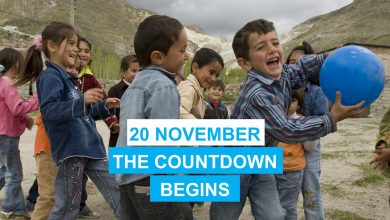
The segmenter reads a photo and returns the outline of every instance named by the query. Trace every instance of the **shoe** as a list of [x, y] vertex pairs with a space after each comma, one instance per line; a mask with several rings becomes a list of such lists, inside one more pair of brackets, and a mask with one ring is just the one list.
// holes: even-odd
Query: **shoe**
[[0, 211], [0, 217], [3, 219], [16, 219], [14, 220], [21, 219], [28, 219], [32, 218], [28, 215], [28, 212], [25, 212], [25, 214], [21, 215], [14, 214], [11, 210], [11, 212]]
[[77, 218], [83, 218], [92, 219], [96, 219], [100, 217], [99, 213], [93, 211], [87, 206], [85, 206], [78, 214]]

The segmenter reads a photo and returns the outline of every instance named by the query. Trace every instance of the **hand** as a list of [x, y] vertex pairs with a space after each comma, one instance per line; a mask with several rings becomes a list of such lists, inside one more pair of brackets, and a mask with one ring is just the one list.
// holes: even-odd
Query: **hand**
[[106, 106], [108, 109], [119, 108], [120, 108], [120, 99], [116, 98], [107, 98], [106, 101]]
[[390, 160], [390, 148], [384, 148], [380, 149], [378, 148], [373, 152], [374, 154], [373, 158], [370, 162], [374, 167], [374, 168], [382, 170], [389, 164]]
[[94, 88], [87, 90], [84, 94], [85, 103], [88, 104], [94, 104], [102, 100], [103, 98], [103, 90], [100, 88]]
[[111, 133], [119, 133], [120, 131], [120, 127], [119, 123], [116, 123], [112, 125], [111, 129]]
[[337, 91], [336, 94], [336, 99], [334, 104], [331, 109], [331, 112], [336, 122], [343, 120], [347, 118], [358, 116], [362, 113], [364, 109], [361, 108], [365, 101], [361, 101], [361, 102], [355, 105], [349, 106], [345, 106], [341, 104], [341, 93]]
[[29, 116], [27, 116], [24, 120], [25, 125], [28, 130], [31, 130], [34, 124], [34, 122], [33, 118], [32, 118]]

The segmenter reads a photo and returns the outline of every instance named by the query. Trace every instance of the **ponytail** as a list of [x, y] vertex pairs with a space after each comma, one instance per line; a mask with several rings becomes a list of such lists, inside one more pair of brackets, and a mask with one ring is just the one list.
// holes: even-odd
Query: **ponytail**
[[25, 58], [24, 64], [22, 70], [22, 72], [16, 80], [15, 84], [13, 85], [18, 86], [20, 86], [25, 84], [31, 81], [32, 82], [36, 81], [39, 75], [43, 69], [43, 63], [42, 54], [40, 50], [41, 49], [37, 49], [36, 45], [32, 45], [27, 51]]

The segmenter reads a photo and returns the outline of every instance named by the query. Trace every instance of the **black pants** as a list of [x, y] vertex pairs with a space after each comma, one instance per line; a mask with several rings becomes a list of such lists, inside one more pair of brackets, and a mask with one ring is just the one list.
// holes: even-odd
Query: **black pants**
[[[38, 188], [37, 178], [36, 178], [29, 190], [29, 193], [27, 197], [27, 200], [32, 203], [35, 204], [39, 195]], [[88, 178], [85, 174], [83, 175], [82, 190], [80, 206], [80, 211], [86, 206], [87, 194], [86, 189], [86, 185]]]
[[150, 178], [146, 178], [130, 184], [124, 185], [119, 185], [120, 192], [121, 214], [120, 216], [122, 220], [132, 219], [136, 220], [192, 220], [192, 208], [188, 202], [182, 202], [178, 203], [172, 202], [150, 202]]

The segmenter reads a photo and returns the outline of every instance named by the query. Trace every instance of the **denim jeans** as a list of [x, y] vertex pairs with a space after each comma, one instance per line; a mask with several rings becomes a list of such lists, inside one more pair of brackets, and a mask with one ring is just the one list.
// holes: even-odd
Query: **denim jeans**
[[320, 220], [324, 219], [323, 205], [322, 203], [320, 187], [321, 162], [321, 147], [319, 142], [317, 146], [312, 152], [305, 151], [306, 166], [304, 170], [303, 180], [302, 187], [303, 203], [305, 218], [311, 220], [311, 219]]
[[5, 192], [4, 199], [2, 205], [2, 210], [6, 212], [12, 212], [16, 215], [21, 215], [25, 214], [26, 208], [25, 200], [23, 194], [21, 183], [23, 179], [23, 173], [21, 160], [20, 156], [20, 152], [18, 147], [19, 143], [19, 137], [15, 138], [9, 137], [4, 135], [0, 135], [0, 167], [5, 167]]
[[283, 174], [276, 174], [275, 177], [277, 185], [281, 206], [282, 206], [286, 215], [284, 220], [297, 220], [297, 211], [296, 209], [299, 195], [301, 190], [303, 177], [303, 169], [300, 170], [284, 172]]
[[83, 176], [84, 172], [89, 177], [103, 196], [104, 198], [109, 204], [113, 210], [115, 217], [119, 220], [120, 212], [120, 196], [118, 187], [116, 184], [114, 176], [108, 173], [108, 164], [106, 160], [100, 159], [91, 159], [83, 157], [72, 157], [63, 161], [58, 167], [55, 185], [55, 205], [48, 219], [54, 220], [53, 219], [59, 220], [66, 219], [76, 219], [79, 211], [80, 205]]
[[210, 209], [210, 220], [234, 220], [238, 219], [246, 202], [246, 198], [249, 197], [252, 213], [255, 219], [280, 220], [284, 219], [283, 210], [280, 203], [274, 175], [248, 174], [250, 175], [240, 175], [240, 202], [212, 202]]
[[123, 220], [165, 220], [169, 219], [176, 220], [189, 220], [193, 219], [192, 214], [192, 209], [189, 203], [185, 202], [156, 202], [150, 203], [150, 178], [146, 178], [129, 184], [119, 186], [120, 190], [121, 198], [122, 209], [121, 218]]

